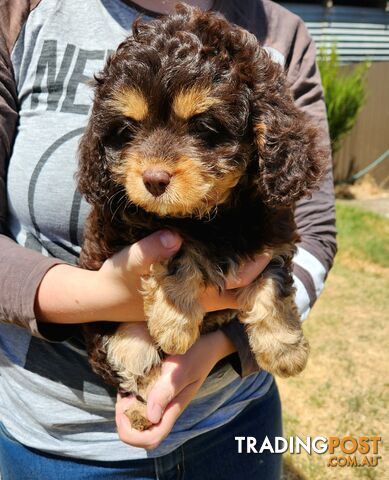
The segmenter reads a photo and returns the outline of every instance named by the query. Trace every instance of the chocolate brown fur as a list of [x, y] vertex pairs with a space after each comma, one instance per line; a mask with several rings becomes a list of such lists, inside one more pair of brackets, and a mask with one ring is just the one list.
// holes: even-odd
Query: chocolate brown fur
[[[108, 382], [146, 398], [151, 378], [158, 374], [161, 350], [170, 354], [186, 352], [202, 330], [209, 330], [208, 319], [218, 324], [217, 314], [206, 315], [197, 301], [200, 289], [211, 284], [224, 290], [226, 276], [259, 253], [272, 252], [273, 258], [266, 270], [254, 283], [239, 292], [241, 311], [221, 312], [219, 322], [237, 315], [246, 324], [251, 347], [260, 365], [271, 372], [284, 376], [297, 374], [305, 367], [308, 351], [294, 299], [291, 262], [298, 239], [293, 211], [295, 202], [310, 193], [319, 183], [325, 154], [318, 146], [317, 131], [295, 106], [281, 66], [274, 63], [252, 34], [227, 22], [222, 16], [180, 4], [174, 14], [148, 23], [135, 22], [132, 36], [127, 38], [110, 58], [96, 82], [93, 112], [80, 146], [79, 188], [93, 207], [86, 228], [80, 263], [85, 268], [98, 269], [106, 259], [122, 248], [162, 228], [175, 230], [185, 239], [182, 248], [172, 259], [154, 267], [153, 275], [143, 279], [143, 293], [150, 337], [143, 345], [133, 346], [136, 334], [125, 326], [99, 325], [84, 327], [92, 367]], [[170, 180], [164, 193], [156, 195], [146, 188], [145, 171], [162, 172]], [[138, 420], [138, 412], [131, 417]]]

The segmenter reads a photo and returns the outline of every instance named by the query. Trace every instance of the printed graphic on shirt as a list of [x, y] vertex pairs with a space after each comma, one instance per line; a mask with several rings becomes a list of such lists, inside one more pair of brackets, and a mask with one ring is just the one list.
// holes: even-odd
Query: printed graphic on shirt
[[75, 103], [76, 95], [78, 87], [82, 84], [86, 85], [91, 81], [91, 77], [85, 73], [87, 64], [90, 63], [94, 64], [96, 61], [105, 62], [107, 58], [113, 51], [107, 50], [86, 50], [78, 48], [72, 44], [67, 44], [62, 58], [58, 56], [57, 40], [45, 40], [38, 61], [31, 97], [31, 109], [34, 110], [38, 107], [42, 90], [47, 92], [46, 106], [48, 110], [69, 113], [87, 115], [90, 109], [91, 103]]
[[[23, 227], [13, 224], [17, 240], [25, 246], [51, 256], [57, 257], [76, 264], [82, 241], [82, 228], [89, 208], [75, 187], [74, 174], [77, 168], [77, 147], [90, 111], [93, 95], [91, 86], [93, 75], [101, 70], [107, 58], [114, 51], [111, 49], [87, 50], [70, 43], [60, 46], [56, 39], [44, 39], [35, 70], [31, 76], [32, 85], [28, 96], [23, 97], [23, 109], [21, 113], [21, 131], [18, 136], [23, 135], [23, 122], [31, 123], [30, 118], [52, 133], [52, 140], [41, 153], [38, 159], [34, 150], [35, 165], [30, 174], [27, 187], [27, 200], [29, 220]], [[47, 202], [48, 189], [56, 194], [50, 197], [51, 203]], [[9, 177], [12, 182], [12, 162]], [[34, 145], [34, 149], [38, 150], [39, 145]], [[82, 125], [75, 128], [70, 128], [76, 125]], [[51, 119], [55, 120], [54, 126]]]

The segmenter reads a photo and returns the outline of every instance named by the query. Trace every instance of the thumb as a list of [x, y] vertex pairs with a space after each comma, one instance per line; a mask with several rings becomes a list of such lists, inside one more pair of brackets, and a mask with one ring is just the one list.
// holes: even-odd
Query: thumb
[[133, 271], [139, 274], [148, 274], [150, 270], [151, 265], [166, 259], [170, 257], [178, 251], [182, 243], [182, 239], [177, 233], [167, 230], [163, 230], [154, 233], [133, 244], [129, 249], [128, 256], [128, 268]]
[[161, 375], [155, 383], [147, 396], [147, 418], [153, 423], [159, 423], [166, 408], [169, 404], [186, 386], [181, 374], [180, 376], [179, 371], [175, 369], [165, 373], [162, 371]]
[[161, 380], [158, 380], [150, 392], [147, 399], [147, 418], [153, 423], [159, 423], [165, 410], [167, 406], [176, 395], [178, 392], [176, 393], [173, 385]]

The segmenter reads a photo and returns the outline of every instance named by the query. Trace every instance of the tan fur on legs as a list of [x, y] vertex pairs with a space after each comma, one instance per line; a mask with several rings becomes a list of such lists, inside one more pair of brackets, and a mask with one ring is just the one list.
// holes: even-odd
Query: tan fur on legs
[[148, 327], [151, 335], [163, 351], [169, 354], [183, 354], [191, 347], [198, 337], [200, 332], [200, 326], [204, 316], [204, 312], [198, 301], [198, 295], [202, 280], [201, 274], [189, 255], [185, 255], [180, 261], [177, 272], [173, 275], [169, 275], [165, 266], [161, 264], [155, 265], [153, 271], [153, 277], [144, 278], [142, 282], [145, 305], [145, 312], [148, 319]]
[[155, 367], [161, 364], [161, 359], [157, 348], [148, 332], [146, 322], [122, 323], [115, 332], [109, 339], [106, 346], [107, 354], [107, 359], [110, 365], [117, 373], [122, 380], [119, 386], [124, 390], [130, 392], [137, 392], [137, 378], [145, 376]]
[[138, 394], [135, 397], [133, 402], [128, 409], [124, 412], [131, 422], [131, 426], [137, 430], [142, 431], [146, 430], [153, 425], [148, 419], [146, 414], [147, 406], [146, 400], [150, 391], [154, 385], [160, 373], [160, 365], [152, 368], [150, 372], [144, 377], [138, 378], [137, 383]]
[[247, 326], [250, 345], [259, 365], [271, 373], [286, 377], [298, 374], [304, 369], [308, 358], [309, 346], [303, 335], [300, 318], [294, 300], [294, 292], [283, 299], [277, 290], [277, 278], [276, 273], [269, 270], [257, 281], [243, 289], [239, 297], [240, 304], [244, 306], [240, 318]]
[[126, 413], [129, 418], [134, 428], [141, 430], [149, 428], [152, 424], [146, 419], [145, 401], [148, 393], [152, 385], [160, 371], [161, 359], [158, 350], [149, 333], [145, 322], [122, 323], [113, 335], [109, 337], [106, 344], [107, 360], [112, 369], [116, 371], [121, 380], [119, 388], [127, 392], [135, 394], [139, 397]]

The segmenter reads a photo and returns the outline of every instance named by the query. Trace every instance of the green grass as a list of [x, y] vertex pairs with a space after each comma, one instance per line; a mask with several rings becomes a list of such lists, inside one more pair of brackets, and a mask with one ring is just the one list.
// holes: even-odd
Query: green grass
[[[312, 436], [381, 435], [385, 441], [389, 437], [388, 427], [384, 420], [387, 416], [389, 400], [389, 386], [386, 380], [389, 361], [389, 331], [387, 318], [389, 309], [389, 219], [340, 203], [337, 207], [338, 253], [324, 291], [304, 326], [304, 330], [311, 345], [311, 354], [306, 370], [298, 377], [278, 381], [283, 405], [284, 425], [284, 436], [297, 435], [301, 437]], [[285, 455], [284, 480], [340, 480], [377, 479], [385, 478], [385, 464], [388, 458], [387, 445], [383, 444], [379, 453], [383, 458], [377, 468], [329, 468], [326, 464], [329, 455]]]
[[348, 254], [384, 267], [389, 267], [389, 223], [387, 219], [375, 214], [342, 204], [337, 204], [337, 210], [338, 245], [340, 254], [344, 252]]

